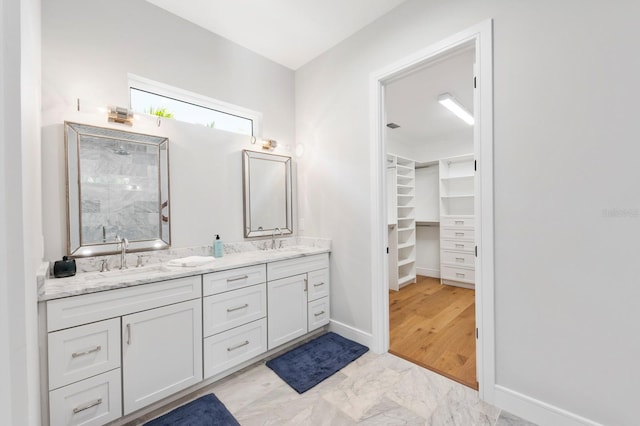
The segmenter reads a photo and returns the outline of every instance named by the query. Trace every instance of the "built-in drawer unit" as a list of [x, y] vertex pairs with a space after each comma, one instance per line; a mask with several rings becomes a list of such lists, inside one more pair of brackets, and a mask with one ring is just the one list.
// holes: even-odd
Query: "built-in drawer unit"
[[455, 281], [472, 284], [475, 283], [475, 273], [474, 269], [459, 267], [447, 266], [441, 265], [441, 278], [444, 280], [448, 280]]
[[467, 227], [472, 229], [475, 225], [475, 216], [442, 216], [440, 220], [440, 227]]
[[321, 327], [329, 323], [330, 319], [330, 314], [329, 297], [325, 297], [308, 303], [308, 330], [309, 332]]
[[97, 321], [131, 313], [201, 297], [201, 275], [175, 279], [123, 288], [111, 291], [100, 292], [49, 301], [47, 303], [47, 331], [53, 331]]
[[475, 267], [475, 256], [473, 253], [469, 253], [450, 251], [443, 250], [441, 253], [441, 263], [445, 264], [457, 266]]
[[312, 271], [308, 273], [308, 301], [316, 300], [323, 297], [327, 297], [329, 294], [330, 281], [329, 280], [329, 269], [320, 269], [322, 270]]
[[259, 265], [251, 266], [227, 270], [203, 275], [203, 295], [210, 295], [251, 286], [257, 284], [266, 282], [266, 267], [264, 263]]
[[443, 240], [466, 240], [473, 241], [475, 236], [474, 229], [465, 229], [445, 228], [441, 228], [441, 232], [440, 237]]
[[93, 426], [103, 425], [122, 416], [121, 383], [121, 374], [120, 369], [116, 369], [49, 392], [50, 422], [52, 426], [88, 425]]
[[308, 272], [328, 268], [329, 266], [329, 258], [327, 253], [308, 256], [298, 258], [274, 262], [267, 264], [267, 276], [269, 281], [275, 280]]
[[468, 252], [474, 252], [475, 248], [475, 241], [467, 241], [445, 240], [441, 240], [441, 250], [457, 251]]
[[49, 391], [87, 378], [120, 367], [121, 352], [120, 339], [120, 318], [115, 318], [55, 332], [48, 334], [48, 341], [49, 355], [48, 359]]
[[262, 283], [256, 285], [214, 295], [203, 298], [203, 335], [207, 337], [256, 320], [266, 317], [267, 313], [267, 298], [266, 283]]
[[208, 378], [213, 376], [261, 354], [267, 351], [267, 319], [265, 318], [229, 330], [204, 339], [204, 377]]

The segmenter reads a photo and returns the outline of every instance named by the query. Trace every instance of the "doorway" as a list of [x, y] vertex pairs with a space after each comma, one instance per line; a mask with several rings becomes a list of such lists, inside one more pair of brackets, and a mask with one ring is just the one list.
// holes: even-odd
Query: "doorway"
[[[493, 176], [492, 59], [492, 22], [488, 20], [428, 47], [371, 75], [371, 89], [372, 179], [378, 190], [373, 191], [373, 204], [378, 207], [372, 214], [372, 256], [374, 284], [372, 298], [372, 349], [378, 352], [388, 352], [390, 343], [389, 322], [389, 296], [388, 277], [392, 271], [389, 265], [387, 250], [390, 237], [388, 230], [386, 203], [388, 189], [386, 184], [387, 144], [384, 134], [388, 121], [384, 112], [386, 86], [438, 62], [450, 55], [473, 46], [476, 66], [473, 108], [474, 113], [472, 163], [477, 169], [474, 176], [474, 199], [472, 206], [475, 236], [472, 240], [473, 256], [459, 261], [466, 263], [470, 261], [475, 265], [472, 272], [475, 289], [473, 297], [475, 308], [475, 349], [480, 397], [488, 401], [492, 401], [495, 382], [494, 354], [493, 283]], [[465, 281], [464, 276], [454, 274], [453, 278]], [[411, 242], [398, 239], [398, 246]], [[451, 281], [451, 275], [443, 275], [444, 279]], [[443, 166], [440, 160], [438, 167]]]
[[389, 352], [477, 390], [475, 346], [475, 263], [474, 212], [475, 185], [473, 120], [475, 46], [472, 41], [442, 53], [412, 72], [384, 84], [384, 109], [387, 122], [384, 135], [387, 152], [387, 195], [389, 258], [389, 311], [390, 341]]

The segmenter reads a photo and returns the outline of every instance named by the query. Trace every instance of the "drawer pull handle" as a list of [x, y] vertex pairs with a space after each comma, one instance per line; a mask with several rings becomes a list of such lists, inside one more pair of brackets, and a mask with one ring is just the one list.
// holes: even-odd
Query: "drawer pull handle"
[[129, 324], [128, 323], [126, 327], [127, 331], [127, 344], [130, 345], [131, 343], [131, 325]]
[[99, 345], [94, 348], [85, 351], [79, 352], [75, 352], [71, 354], [72, 358], [76, 358], [81, 356], [90, 354], [101, 350], [101, 346]]
[[313, 315], [317, 317], [323, 315], [325, 312], [324, 310], [317, 313], [313, 313], [315, 314]]
[[318, 287], [324, 285], [325, 283], [323, 282], [318, 283], [314, 284], [314, 287]]
[[86, 404], [82, 406], [79, 406], [73, 409], [73, 414], [76, 414], [91, 408], [98, 405], [102, 404], [102, 398], [100, 398], [92, 402]]
[[456, 272], [456, 277], [463, 278], [465, 277], [465, 274], [464, 273], [460, 273]]
[[230, 352], [234, 350], [238, 349], [249, 344], [250, 342], [247, 340], [243, 341], [245, 342], [239, 344], [235, 346], [229, 347], [227, 349], [228, 352]]
[[459, 262], [464, 262], [464, 258], [460, 257], [456, 257], [456, 261]]
[[464, 244], [455, 244], [455, 247], [458, 248], [464, 248]]
[[232, 312], [246, 308], [250, 305], [246, 304], [244, 304], [244, 305], [233, 308], [229, 308], [228, 307], [227, 312]]
[[455, 220], [454, 224], [455, 223], [457, 225], [464, 225], [464, 220]]
[[241, 276], [232, 278], [228, 278], [227, 281], [228, 282], [233, 282], [243, 280], [248, 278], [248, 275], [245, 275]]
[[455, 235], [456, 237], [460, 237], [464, 236], [464, 232], [456, 232]]

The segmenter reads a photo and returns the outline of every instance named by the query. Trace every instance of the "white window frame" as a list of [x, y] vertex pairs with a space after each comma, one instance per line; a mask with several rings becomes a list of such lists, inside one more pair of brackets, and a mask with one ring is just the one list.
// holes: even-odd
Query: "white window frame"
[[193, 92], [172, 86], [167, 84], [129, 73], [128, 78], [129, 97], [132, 88], [148, 92], [162, 96], [185, 102], [224, 113], [252, 120], [253, 126], [253, 137], [259, 139], [262, 137], [262, 113], [215, 99]]

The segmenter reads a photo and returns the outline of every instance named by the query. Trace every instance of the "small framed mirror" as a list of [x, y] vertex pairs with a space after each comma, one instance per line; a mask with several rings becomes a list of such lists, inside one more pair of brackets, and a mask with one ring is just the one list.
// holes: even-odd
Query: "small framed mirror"
[[291, 234], [293, 230], [292, 209], [292, 174], [291, 157], [277, 155], [259, 152], [244, 150], [243, 155], [244, 218], [244, 237], [257, 237], [271, 235], [279, 229], [282, 234]]
[[75, 123], [64, 122], [67, 169], [67, 195], [68, 255], [76, 257], [102, 255], [118, 252], [117, 237], [129, 240], [128, 251], [154, 250], [168, 248], [170, 244], [169, 159], [168, 138], [141, 134], [120, 130]]

